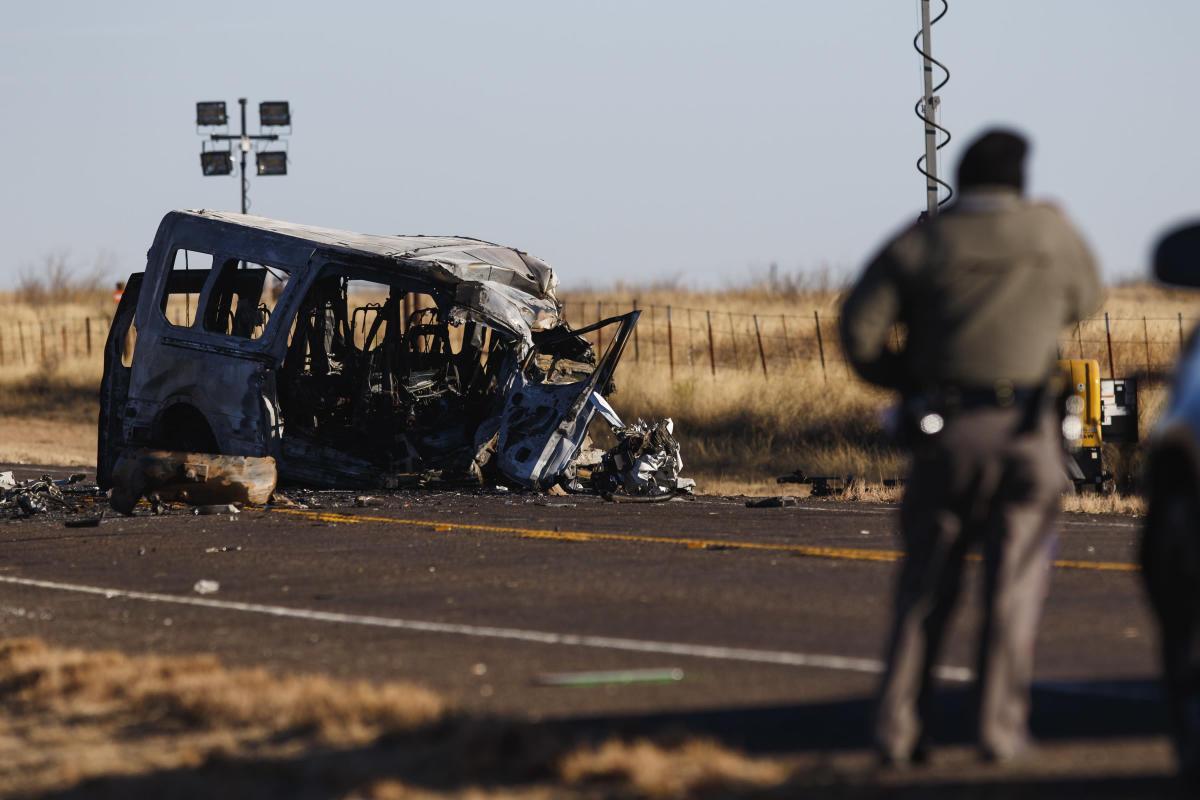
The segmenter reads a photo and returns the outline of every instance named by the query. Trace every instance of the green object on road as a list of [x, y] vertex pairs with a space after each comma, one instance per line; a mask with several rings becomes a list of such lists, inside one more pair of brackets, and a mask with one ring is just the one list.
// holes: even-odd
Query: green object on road
[[577, 688], [610, 685], [625, 685], [639, 683], [657, 683], [662, 684], [683, 681], [684, 671], [680, 668], [650, 668], [643, 669], [549, 673], [539, 675], [536, 680], [537, 684], [545, 686], [572, 687]]

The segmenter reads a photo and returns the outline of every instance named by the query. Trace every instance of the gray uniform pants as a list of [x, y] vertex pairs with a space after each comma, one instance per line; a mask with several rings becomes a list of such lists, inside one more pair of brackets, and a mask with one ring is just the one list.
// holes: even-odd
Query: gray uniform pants
[[958, 594], [967, 550], [981, 544], [984, 560], [985, 617], [978, 649], [979, 739], [983, 749], [1001, 758], [1017, 752], [1027, 741], [1034, 643], [1048, 584], [1055, 542], [1053, 527], [1065, 481], [1056, 415], [1045, 411], [1031, 424], [1022, 425], [1023, 409], [987, 407], [960, 412], [948, 419], [942, 431], [914, 448], [914, 463], [900, 514], [906, 554], [898, 580], [892, 629], [875, 733], [881, 751], [896, 760], [910, 757], [919, 740], [932, 696], [931, 672], [938, 659], [948, 621]]

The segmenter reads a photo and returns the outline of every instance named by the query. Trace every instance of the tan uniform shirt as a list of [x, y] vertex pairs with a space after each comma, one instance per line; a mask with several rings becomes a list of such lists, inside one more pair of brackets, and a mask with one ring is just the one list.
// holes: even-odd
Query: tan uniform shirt
[[[840, 327], [847, 356], [865, 380], [902, 391], [948, 384], [989, 389], [1004, 380], [1017, 387], [1035, 387], [1045, 381], [1057, 357], [1057, 340], [1063, 328], [1095, 310], [1101, 289], [1093, 256], [1075, 229], [1055, 206], [1027, 202], [1016, 191], [1000, 187], [984, 187], [964, 194], [959, 202], [928, 223], [911, 227], [889, 242], [868, 266], [845, 300]], [[888, 345], [893, 323], [904, 323], [908, 336], [902, 353], [893, 353]]]

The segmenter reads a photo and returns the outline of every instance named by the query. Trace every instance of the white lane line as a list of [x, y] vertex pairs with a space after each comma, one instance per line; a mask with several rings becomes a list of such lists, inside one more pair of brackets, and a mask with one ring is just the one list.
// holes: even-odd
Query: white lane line
[[[885, 665], [880, 660], [833, 655], [764, 650], [565, 633], [348, 614], [206, 598], [133, 591], [0, 575], [0, 583], [102, 596], [108, 599], [126, 599], [259, 614], [293, 619], [517, 641], [540, 644], [583, 647], [800, 667], [812, 667], [872, 674], [882, 673]], [[942, 680], [961, 683], [973, 680], [973, 671], [963, 667], [941, 666], [934, 673]]]

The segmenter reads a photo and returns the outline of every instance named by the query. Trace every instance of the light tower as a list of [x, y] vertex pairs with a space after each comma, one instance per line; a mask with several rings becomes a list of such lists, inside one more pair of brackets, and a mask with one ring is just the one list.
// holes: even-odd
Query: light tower
[[[233, 169], [232, 144], [237, 141], [240, 150], [241, 184], [241, 212], [245, 215], [249, 206], [248, 195], [247, 156], [254, 142], [274, 142], [291, 133], [290, 107], [288, 101], [266, 101], [259, 104], [260, 134], [248, 134], [246, 123], [246, 98], [239, 98], [241, 130], [239, 134], [212, 132], [208, 134], [208, 141], [202, 145], [201, 160], [202, 171], [205, 176], [231, 174]], [[255, 149], [257, 175], [287, 175], [287, 150]], [[196, 103], [196, 128], [228, 126], [225, 101], [206, 101]], [[262, 132], [272, 128], [287, 128], [285, 132]], [[210, 149], [207, 144], [225, 142], [225, 147], [214, 146]]]

